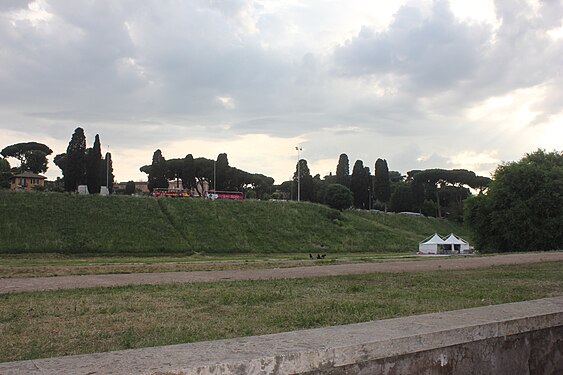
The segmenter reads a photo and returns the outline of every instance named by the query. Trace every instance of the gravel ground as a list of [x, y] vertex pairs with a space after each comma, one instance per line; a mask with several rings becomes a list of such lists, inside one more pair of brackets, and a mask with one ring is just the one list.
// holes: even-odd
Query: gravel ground
[[24, 278], [10, 278], [0, 279], [0, 294], [64, 289], [119, 286], [128, 285], [149, 285], [229, 280], [256, 280], [294, 278], [359, 274], [378, 272], [414, 272], [459, 269], [467, 269], [503, 265], [530, 263], [546, 261], [563, 261], [563, 251], [558, 252], [510, 254], [493, 256], [449, 257], [442, 257], [425, 260], [397, 261], [378, 263], [360, 263], [316, 266], [266, 269], [230, 270], [179, 272], [166, 272], [142, 273], [44, 277]]

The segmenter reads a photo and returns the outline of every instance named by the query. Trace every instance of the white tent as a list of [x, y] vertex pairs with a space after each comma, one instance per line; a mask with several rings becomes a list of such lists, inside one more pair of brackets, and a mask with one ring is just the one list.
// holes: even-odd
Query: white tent
[[426, 254], [438, 254], [443, 247], [445, 242], [436, 232], [434, 235], [424, 240], [419, 243], [419, 253]]
[[458, 253], [464, 253], [469, 252], [470, 248], [470, 247], [469, 243], [460, 237], [455, 235], [456, 234], [451, 233], [444, 241], [446, 248], [447, 251], [452, 251]]

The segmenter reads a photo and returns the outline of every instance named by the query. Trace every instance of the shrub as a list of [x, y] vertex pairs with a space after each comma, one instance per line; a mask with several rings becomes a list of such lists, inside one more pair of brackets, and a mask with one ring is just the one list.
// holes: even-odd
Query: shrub
[[342, 210], [350, 207], [353, 201], [353, 197], [352, 192], [348, 188], [343, 185], [339, 184], [330, 184], [326, 190], [325, 199], [325, 203], [330, 207], [338, 210]]

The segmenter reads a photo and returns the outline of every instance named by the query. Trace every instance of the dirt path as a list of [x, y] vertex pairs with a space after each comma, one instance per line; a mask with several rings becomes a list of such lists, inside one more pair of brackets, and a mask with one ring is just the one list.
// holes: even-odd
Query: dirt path
[[476, 268], [500, 265], [531, 263], [545, 261], [563, 261], [563, 252], [512, 254], [483, 257], [445, 258], [426, 260], [383, 262], [385, 263], [363, 263], [268, 269], [233, 270], [143, 273], [94, 275], [23, 278], [14, 278], [0, 279], [0, 294], [19, 292], [42, 291], [49, 290], [116, 286], [131, 285], [151, 285], [208, 281], [233, 280], [256, 280], [294, 278], [359, 274], [377, 272], [412, 272]]

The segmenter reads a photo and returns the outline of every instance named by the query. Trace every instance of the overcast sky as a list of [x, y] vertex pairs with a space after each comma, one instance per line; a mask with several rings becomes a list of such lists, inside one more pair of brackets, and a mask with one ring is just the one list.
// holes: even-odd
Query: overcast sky
[[313, 174], [334, 174], [339, 155], [346, 152], [352, 165], [359, 158], [372, 170], [377, 157], [387, 159], [390, 169], [402, 171], [430, 168], [467, 168], [487, 176], [501, 161], [513, 161], [538, 148], [563, 150], [563, 0], [422, 0], [414, 1], [288, 0], [282, 1], [208, 0], [72, 0], [0, 0], [0, 148], [16, 142], [39, 141], [53, 148], [47, 175], [50, 179], [62, 174], [51, 158], [65, 151], [75, 127], [84, 127], [89, 148], [100, 133], [103, 151], [111, 151], [117, 181], [147, 180], [138, 167], [151, 162], [153, 151], [160, 147], [166, 159], [183, 157], [188, 153], [213, 159], [225, 151], [232, 166], [274, 177], [277, 184], [292, 177], [299, 144]]

